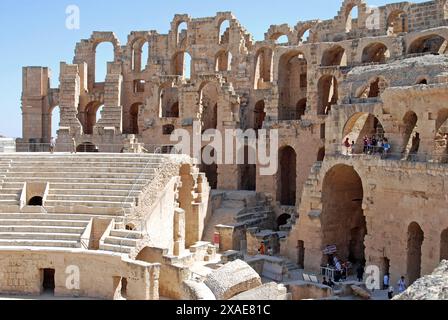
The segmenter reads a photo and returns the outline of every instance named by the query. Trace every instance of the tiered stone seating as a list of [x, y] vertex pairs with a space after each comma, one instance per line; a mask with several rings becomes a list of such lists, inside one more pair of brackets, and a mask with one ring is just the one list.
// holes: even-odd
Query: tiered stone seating
[[[142, 191], [143, 187], [156, 177], [157, 170], [170, 160], [164, 155], [108, 154], [79, 154], [75, 155], [65, 154], [16, 154], [16, 155], [0, 155], [0, 246], [70, 248], [81, 248], [81, 237], [92, 218], [114, 219], [116, 226], [124, 228], [123, 221], [128, 209], [136, 205], [136, 199]], [[124, 230], [111, 230], [99, 249], [128, 254], [142, 236], [140, 232]], [[44, 207], [20, 207], [20, 200], [24, 183], [49, 183], [48, 193], [44, 199]]]

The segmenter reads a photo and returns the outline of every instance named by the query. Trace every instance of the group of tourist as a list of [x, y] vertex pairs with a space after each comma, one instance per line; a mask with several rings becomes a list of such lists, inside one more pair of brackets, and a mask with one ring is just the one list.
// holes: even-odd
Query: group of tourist
[[[51, 137], [50, 142], [50, 153], [53, 154], [55, 150], [56, 146], [56, 139], [53, 137]], [[73, 136], [72, 141], [72, 149], [71, 153], [73, 154], [76, 154], [77, 152], [77, 145], [76, 140]]]
[[[391, 151], [391, 146], [388, 139], [384, 138], [380, 139], [375, 136], [369, 137], [365, 136], [363, 140], [363, 153], [367, 155], [371, 155], [378, 154], [385, 156]], [[350, 142], [349, 138], [346, 138], [343, 145], [345, 147], [347, 155], [351, 155], [355, 154], [356, 145], [355, 141]]]
[[258, 250], [258, 253], [261, 255], [265, 255], [272, 256], [274, 255], [274, 251], [273, 251], [272, 247], [268, 246], [266, 249], [266, 246], [264, 242], [261, 242], [261, 244]]

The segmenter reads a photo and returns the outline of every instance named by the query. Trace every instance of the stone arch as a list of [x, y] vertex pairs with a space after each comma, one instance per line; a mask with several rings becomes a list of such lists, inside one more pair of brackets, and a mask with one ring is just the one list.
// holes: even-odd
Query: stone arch
[[232, 62], [232, 55], [230, 51], [226, 50], [220, 50], [215, 56], [215, 71], [218, 72], [222, 72], [229, 71], [231, 70]]
[[409, 46], [407, 50], [408, 54], [428, 53], [437, 54], [443, 54], [447, 52], [448, 46], [448, 42], [446, 38], [438, 34], [430, 34], [418, 38], [413, 41]]
[[[346, 32], [350, 32], [357, 28], [361, 28], [362, 22], [362, 17], [365, 13], [366, 9], [366, 3], [362, 0], [345, 0], [342, 5], [340, 11], [340, 19], [342, 19], [344, 30]], [[357, 17], [353, 15], [355, 9], [357, 9]]]
[[361, 62], [364, 63], [385, 63], [390, 57], [390, 52], [386, 45], [384, 43], [380, 42], [375, 42], [369, 44], [364, 47], [362, 54]]
[[444, 260], [448, 260], [448, 228], [444, 230], [443, 230], [441, 234], [440, 245], [440, 261]]
[[411, 284], [421, 277], [422, 251], [422, 247], [424, 240], [424, 233], [420, 225], [416, 222], [412, 222], [409, 226], [407, 232], [407, 274], [409, 281], [409, 285]]
[[49, 110], [49, 118], [48, 116], [49, 121], [47, 131], [48, 132], [47, 136], [50, 137], [56, 137], [57, 135], [57, 128], [59, 128], [60, 124], [60, 115], [61, 111], [59, 106], [52, 106]]
[[420, 144], [420, 135], [417, 129], [418, 118], [415, 112], [412, 111], [408, 111], [403, 118], [403, 128], [402, 132], [403, 142], [402, 146], [403, 150], [402, 151], [405, 155], [407, 157], [418, 152]]
[[297, 194], [297, 154], [295, 150], [290, 146], [285, 146], [279, 149], [279, 168], [277, 176], [277, 198], [281, 205], [288, 206], [296, 206]]
[[[113, 43], [107, 41], [103, 41], [95, 44], [94, 49], [94, 55], [95, 53], [94, 62], [95, 60], [94, 69], [94, 75], [95, 83], [105, 82], [107, 76], [108, 70], [107, 66], [109, 62], [115, 62], [115, 57], [113, 52], [114, 48]], [[112, 51], [109, 49], [113, 49]]]
[[263, 125], [264, 122], [266, 117], [265, 102], [264, 100], [260, 100], [255, 104], [254, 111], [254, 117], [253, 126], [254, 130], [258, 130], [262, 129]]
[[325, 50], [322, 56], [321, 62], [321, 66], [347, 66], [347, 57], [345, 49], [342, 46], [336, 45]]
[[218, 26], [219, 35], [218, 33], [219, 44], [229, 44], [230, 38], [231, 21], [227, 18], [222, 18], [218, 25], [219, 27]]
[[176, 45], [179, 47], [184, 47], [186, 44], [188, 37], [188, 25], [189, 21], [187, 20], [181, 20], [177, 21], [175, 30], [176, 38]]
[[272, 72], [273, 56], [273, 52], [271, 48], [267, 47], [264, 47], [259, 49], [256, 53], [255, 58], [255, 65], [254, 88], [257, 89], [265, 89], [264, 83], [268, 83], [272, 82]]
[[[293, 37], [294, 32], [293, 31], [288, 24], [284, 24], [280, 25], [272, 25], [269, 29], [267, 33], [265, 35], [265, 39], [270, 41], [274, 41], [280, 44], [286, 45], [287, 44], [291, 44], [295, 42], [294, 35]], [[279, 40], [281, 39], [285, 39], [283, 41]]]
[[193, 67], [191, 55], [186, 51], [179, 51], [173, 55], [173, 57], [171, 61], [171, 71], [172, 75], [182, 76], [186, 79], [190, 79], [193, 75]]
[[202, 128], [203, 132], [209, 129], [217, 129], [218, 125], [218, 112], [219, 90], [218, 85], [214, 82], [204, 82], [200, 88], [200, 109]]
[[43, 204], [43, 197], [41, 196], [33, 196], [35, 197], [31, 197], [27, 204], [29, 206], [42, 206]]
[[307, 97], [307, 91], [308, 87], [307, 80], [307, 75], [308, 65], [307, 60], [302, 52], [295, 50], [286, 53], [281, 56], [279, 61], [278, 74], [279, 100], [279, 120], [290, 120], [295, 119], [296, 108], [297, 102]]
[[140, 109], [143, 105], [143, 103], [139, 102], [135, 102], [137, 103], [132, 104], [127, 111], [126, 118], [122, 118], [127, 120], [126, 122], [126, 126], [124, 126], [125, 130], [124, 129], [125, 134], [133, 134], [138, 135], [140, 131], [139, 128], [139, 117]]
[[312, 21], [308, 22], [305, 22], [297, 24], [295, 28], [297, 35], [297, 42], [298, 44], [311, 43], [315, 42], [314, 29], [318, 23], [317, 21]]
[[383, 126], [378, 118], [372, 114], [363, 112], [359, 112], [354, 114], [349, 118], [344, 127], [340, 144], [342, 145], [348, 137], [350, 143], [355, 142], [355, 148], [351, 151], [355, 154], [359, 154], [368, 150], [364, 150], [364, 142], [363, 140], [365, 136], [371, 137], [374, 136], [380, 140], [385, 138], [385, 131]]
[[87, 104], [82, 113], [84, 119], [80, 119], [80, 121], [82, 125], [84, 134], [93, 134], [93, 130], [94, 126], [98, 123], [101, 113], [101, 109], [103, 108], [103, 103], [99, 101], [91, 101], [91, 102]]
[[318, 109], [317, 111], [318, 115], [328, 115], [331, 110], [332, 105], [336, 104], [338, 101], [338, 82], [335, 76], [331, 75], [323, 75], [318, 82]]
[[164, 83], [159, 88], [159, 113], [161, 118], [179, 118], [179, 105], [178, 88], [172, 85], [172, 83]]
[[[323, 206], [321, 216], [322, 245], [335, 245], [337, 249], [337, 255], [340, 260], [363, 264], [365, 263], [365, 249], [364, 240], [368, 230], [365, 217], [362, 206], [364, 195], [364, 191], [362, 179], [353, 167], [342, 164], [338, 164], [328, 170], [324, 178], [322, 188], [322, 200]], [[321, 262], [325, 264], [329, 262], [327, 256], [323, 255]]]
[[434, 146], [433, 153], [433, 161], [440, 163], [448, 163], [448, 108], [444, 108], [439, 110], [436, 121], [435, 128]]
[[367, 85], [364, 86], [360, 88], [356, 91], [355, 96], [357, 98], [371, 98], [380, 97], [381, 95], [388, 86], [386, 79], [380, 76], [381, 77], [374, 77], [369, 80]]
[[408, 16], [406, 12], [402, 9], [393, 9], [388, 15], [386, 20], [387, 30], [387, 34], [388, 36], [395, 35], [408, 32]]

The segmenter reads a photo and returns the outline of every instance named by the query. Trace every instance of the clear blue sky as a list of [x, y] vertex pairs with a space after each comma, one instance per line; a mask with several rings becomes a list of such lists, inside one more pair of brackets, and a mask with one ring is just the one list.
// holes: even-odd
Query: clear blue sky
[[[299, 20], [322, 19], [329, 19], [335, 16], [340, 8], [342, 0], [172, 0], [132, 0], [128, 1], [104, 0], [37, 0], [0, 0], [0, 39], [1, 43], [0, 60], [2, 62], [0, 76], [0, 105], [2, 112], [0, 119], [0, 134], [12, 137], [21, 137], [21, 111], [20, 107], [21, 85], [21, 66], [48, 66], [52, 71], [52, 87], [58, 87], [59, 61], [72, 62], [75, 45], [80, 39], [89, 38], [92, 31], [115, 31], [122, 45], [126, 43], [129, 32], [133, 30], [156, 30], [160, 33], [167, 33], [175, 13], [186, 13], [194, 17], [212, 16], [219, 11], [232, 11], [256, 40], [261, 40], [271, 24], [289, 23], [293, 27]], [[81, 17], [80, 30], [69, 30], [65, 28], [66, 7], [73, 4], [79, 6]], [[381, 5], [394, 1], [378, 0], [370, 0], [368, 5]], [[412, 2], [423, 2], [423, 0], [416, 0]]]

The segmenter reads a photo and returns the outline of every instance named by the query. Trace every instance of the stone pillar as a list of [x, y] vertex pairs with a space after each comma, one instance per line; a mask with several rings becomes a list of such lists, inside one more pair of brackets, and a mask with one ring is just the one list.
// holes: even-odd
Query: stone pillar
[[177, 208], [174, 213], [173, 232], [173, 239], [174, 243], [173, 254], [175, 256], [180, 256], [182, 255], [184, 250], [185, 250], [185, 211], [181, 209]]

